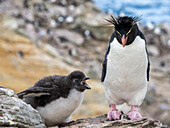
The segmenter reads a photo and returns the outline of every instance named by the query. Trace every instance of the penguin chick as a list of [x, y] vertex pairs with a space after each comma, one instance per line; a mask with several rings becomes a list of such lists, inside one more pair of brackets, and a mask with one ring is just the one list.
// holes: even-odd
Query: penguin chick
[[43, 120], [48, 127], [57, 125], [61, 123], [65, 123], [68, 122], [73, 112], [79, 107], [83, 100], [84, 96], [84, 91], [87, 89], [91, 89], [85, 81], [91, 78], [86, 77], [83, 72], [79, 71], [73, 71], [67, 76], [55, 75], [46, 77], [42, 79], [37, 82], [31, 87], [24, 91], [17, 94], [19, 98], [23, 99], [23, 100], [37, 110], [38, 110]]

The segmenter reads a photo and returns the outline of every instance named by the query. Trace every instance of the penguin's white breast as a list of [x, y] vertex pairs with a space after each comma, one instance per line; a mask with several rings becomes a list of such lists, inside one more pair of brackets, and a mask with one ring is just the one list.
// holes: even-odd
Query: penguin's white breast
[[[104, 83], [105, 85], [106, 91], [112, 91], [114, 92], [126, 90], [127, 92], [132, 91], [136, 89], [142, 88], [146, 85], [147, 79], [147, 75], [146, 77], [147, 71], [147, 56], [145, 46], [145, 41], [138, 36], [137, 36], [132, 44], [128, 45], [124, 47], [118, 42], [116, 38], [111, 42], [110, 47], [110, 51], [107, 57], [107, 66], [106, 75]], [[118, 95], [120, 95], [120, 92], [118, 92]], [[111, 92], [107, 92], [110, 94], [111, 94]]]
[[84, 97], [84, 93], [82, 92], [77, 91], [76, 89], [72, 89], [67, 97], [68, 98], [64, 98], [60, 97], [60, 98], [55, 100], [48, 104], [44, 107], [38, 107], [37, 109], [40, 113], [41, 115], [45, 120], [47, 124], [55, 123], [59, 123], [63, 122], [68, 121], [68, 119], [74, 111], [82, 102]]

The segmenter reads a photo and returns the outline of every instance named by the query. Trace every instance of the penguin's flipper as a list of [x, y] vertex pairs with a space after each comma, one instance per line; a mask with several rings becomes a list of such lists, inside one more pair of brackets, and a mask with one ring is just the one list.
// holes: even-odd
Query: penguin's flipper
[[[149, 77], [150, 69], [150, 64], [148, 52], [146, 47], [145, 49], [146, 49], [147, 59], [148, 59], [147, 72], [147, 81], [149, 81]], [[145, 40], [145, 46], [146, 44], [146, 39], [143, 33], [142, 33], [139, 29], [138, 34], [140, 37], [141, 38]]]
[[103, 82], [105, 78], [106, 72], [107, 60], [106, 58], [103, 63], [103, 67], [102, 71], [101, 82]]
[[150, 64], [149, 57], [147, 49], [146, 50], [148, 62], [147, 69], [147, 81], [149, 81], [149, 77], [150, 69]]
[[17, 94], [18, 97], [22, 99], [28, 97], [28, 96], [39, 97], [43, 95], [50, 95], [50, 93], [48, 92], [50, 92], [49, 88], [39, 87], [33, 87], [29, 88], [26, 90]]
[[110, 44], [114, 39], [115, 37], [115, 33], [113, 33], [110, 39], [108, 48], [107, 48], [104, 61], [103, 62], [103, 67], [102, 71], [101, 82], [103, 82], [105, 78], [106, 74], [107, 66], [107, 57], [110, 51]]

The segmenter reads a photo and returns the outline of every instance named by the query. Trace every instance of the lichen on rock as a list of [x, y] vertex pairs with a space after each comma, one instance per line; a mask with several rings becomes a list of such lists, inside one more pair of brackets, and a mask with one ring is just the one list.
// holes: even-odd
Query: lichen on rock
[[79, 119], [75, 121], [73, 121], [69, 123], [60, 125], [59, 127], [62, 128], [81, 128], [79, 127], [84, 128], [167, 128], [167, 126], [166, 125], [162, 125], [162, 123], [160, 121], [148, 118], [144, 118], [136, 120], [127, 120], [126, 118], [121, 120], [111, 121], [107, 121], [106, 113], [105, 115], [94, 118], [80, 119]]
[[0, 87], [0, 128], [1, 126], [6, 127], [10, 127], [27, 128], [45, 128], [45, 126], [42, 122], [41, 118], [38, 112], [29, 105], [25, 103], [25, 102], [18, 98], [16, 94], [15, 94], [13, 90], [5, 88], [1, 86]]

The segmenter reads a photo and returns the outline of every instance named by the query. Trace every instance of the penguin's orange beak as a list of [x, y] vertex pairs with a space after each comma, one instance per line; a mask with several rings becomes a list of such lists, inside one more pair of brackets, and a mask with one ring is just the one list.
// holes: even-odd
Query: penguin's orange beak
[[127, 37], [126, 39], [124, 34], [122, 37], [122, 43], [123, 47], [124, 47], [127, 41]]

